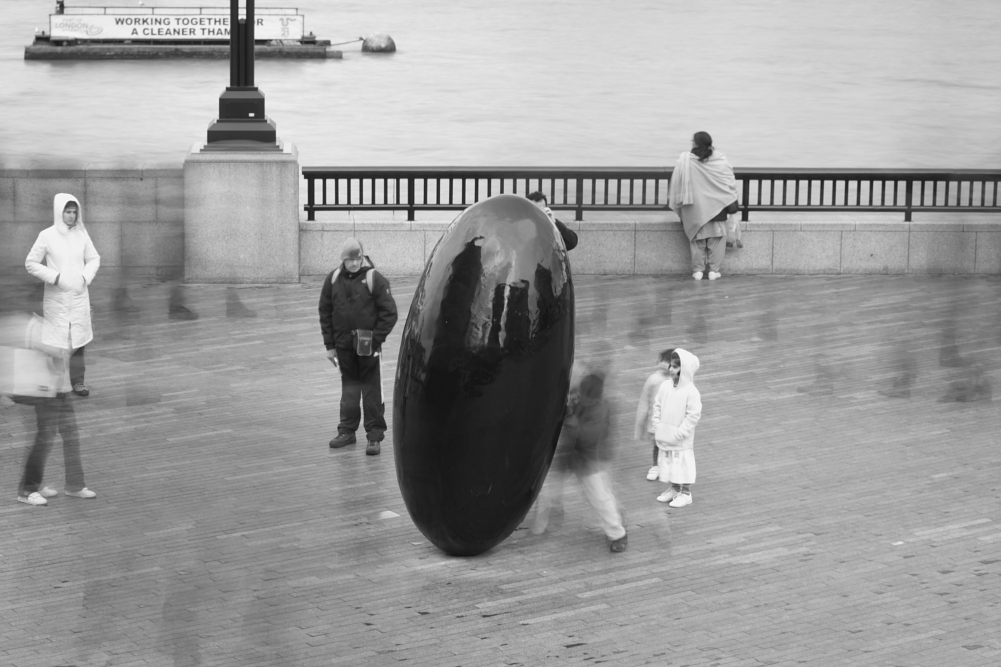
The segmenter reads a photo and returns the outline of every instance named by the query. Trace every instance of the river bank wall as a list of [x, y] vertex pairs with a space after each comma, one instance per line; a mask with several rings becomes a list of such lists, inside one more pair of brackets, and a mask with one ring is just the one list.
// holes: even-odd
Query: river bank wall
[[[952, 274], [1001, 275], [1001, 216], [990, 213], [916, 213], [913, 222], [903, 222], [901, 214], [805, 213], [752, 213], [752, 220], [741, 223], [743, 248], [727, 252], [723, 274]], [[52, 224], [52, 197], [59, 192], [69, 192], [81, 199], [86, 227], [102, 257], [101, 275], [153, 280], [184, 279], [185, 206], [183, 169], [0, 170], [0, 275], [23, 275], [25, 257], [40, 230]], [[452, 212], [424, 213], [425, 220], [402, 221], [389, 212], [319, 214], [317, 221], [307, 221], [301, 212], [299, 226], [299, 280], [312, 280], [324, 275], [337, 265], [340, 245], [350, 235], [360, 239], [380, 270], [388, 275], [419, 275], [440, 235], [455, 216]], [[585, 213], [586, 220], [566, 222], [579, 236], [579, 246], [570, 254], [574, 273], [582, 275], [680, 275], [690, 273], [690, 251], [679, 220], [672, 211], [659, 214]]]

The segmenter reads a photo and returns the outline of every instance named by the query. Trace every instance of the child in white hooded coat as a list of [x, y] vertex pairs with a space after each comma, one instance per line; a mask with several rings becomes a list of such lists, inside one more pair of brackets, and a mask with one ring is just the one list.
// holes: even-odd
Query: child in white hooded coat
[[656, 444], [660, 450], [658, 464], [660, 481], [670, 483], [672, 487], [660, 495], [657, 500], [675, 508], [683, 507], [693, 503], [690, 487], [696, 480], [696, 469], [694, 453], [694, 432], [702, 411], [701, 395], [694, 384], [694, 375], [699, 367], [698, 357], [686, 350], [678, 348], [671, 355], [670, 379], [661, 385], [654, 402], [652, 422]]

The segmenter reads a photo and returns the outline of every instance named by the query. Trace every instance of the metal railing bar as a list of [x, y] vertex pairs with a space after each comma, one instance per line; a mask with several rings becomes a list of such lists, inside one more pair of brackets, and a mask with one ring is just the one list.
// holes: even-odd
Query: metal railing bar
[[[573, 210], [579, 220], [586, 210], [666, 210], [669, 204], [660, 195], [669, 191], [671, 170], [660, 168], [465, 168], [438, 167], [414, 168], [302, 168], [307, 184], [306, 211], [308, 220], [315, 220], [316, 211], [355, 208], [408, 210], [408, 218], [418, 209], [463, 207], [480, 200], [482, 180], [490, 197], [499, 186], [501, 192], [526, 190], [548, 192], [551, 207]], [[1001, 170], [902, 170], [741, 169], [735, 172], [742, 185], [742, 220], [753, 210], [903, 210], [907, 219], [914, 208], [937, 211], [956, 210], [993, 212], [997, 208]], [[412, 196], [416, 179], [423, 181], [421, 201]], [[430, 201], [427, 193], [433, 182], [435, 201]], [[407, 197], [401, 196], [404, 178], [408, 188]], [[469, 198], [469, 180], [473, 180], [473, 200]], [[590, 181], [590, 197], [585, 196], [586, 181]], [[442, 187], [448, 188], [448, 202], [442, 195]], [[830, 180], [831, 198], [825, 195]], [[892, 197], [888, 190], [888, 181], [892, 183]], [[781, 197], [776, 196], [776, 187], [781, 188]], [[346, 190], [341, 197], [342, 180]], [[333, 180], [333, 194], [328, 190]], [[812, 197], [818, 188], [818, 199]]]

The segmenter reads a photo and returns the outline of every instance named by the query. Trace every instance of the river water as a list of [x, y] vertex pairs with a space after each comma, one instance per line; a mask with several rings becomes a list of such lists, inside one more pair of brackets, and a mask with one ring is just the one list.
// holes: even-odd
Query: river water
[[[1001, 3], [996, 0], [606, 0], [394, 0], [259, 0], [256, 6], [297, 7], [306, 16], [306, 29], [337, 42], [375, 33], [391, 34], [400, 49], [393, 55], [361, 54], [358, 44], [347, 45], [343, 61], [257, 61], [256, 78], [281, 137], [298, 145], [302, 165], [422, 165], [641, 166], [671, 164], [696, 130], [706, 130], [737, 167], [795, 167], [986, 168], [1001, 165]], [[23, 51], [37, 27], [47, 27], [50, 0], [0, 0], [0, 166], [179, 166], [192, 143], [203, 139], [229, 75], [227, 61], [23, 61]], [[145, 3], [159, 7], [195, 5], [193, 0]], [[99, 0], [67, 1], [68, 6], [105, 4]]]

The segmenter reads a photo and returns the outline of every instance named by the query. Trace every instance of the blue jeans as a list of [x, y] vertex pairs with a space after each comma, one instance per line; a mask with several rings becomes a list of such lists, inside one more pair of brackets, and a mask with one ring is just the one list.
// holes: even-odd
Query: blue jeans
[[19, 489], [20, 495], [26, 496], [39, 490], [42, 484], [45, 464], [57, 435], [62, 436], [66, 479], [65, 489], [71, 491], [79, 491], [85, 487], [76, 419], [72, 401], [66, 396], [50, 399], [39, 399], [34, 403], [36, 415], [37, 429], [35, 441], [28, 455]]

